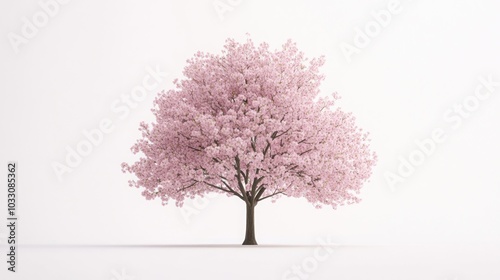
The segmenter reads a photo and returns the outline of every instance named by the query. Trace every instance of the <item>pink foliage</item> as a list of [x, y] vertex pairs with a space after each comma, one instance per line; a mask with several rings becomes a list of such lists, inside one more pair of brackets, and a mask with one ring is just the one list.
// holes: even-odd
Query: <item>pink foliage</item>
[[288, 41], [279, 51], [270, 51], [268, 45], [263, 43], [257, 48], [249, 38], [244, 44], [228, 39], [221, 55], [215, 55], [198, 52], [188, 63], [183, 72], [186, 78], [180, 81], [175, 80], [176, 89], [160, 93], [156, 99], [153, 111], [157, 121], [151, 124], [141, 123], [142, 138], [131, 148], [134, 153], [141, 152], [144, 156], [131, 165], [122, 163], [123, 171], [135, 174], [138, 178], [129, 184], [144, 190], [143, 194], [147, 199], [160, 198], [165, 205], [171, 198], [181, 207], [184, 199], [212, 192], [225, 193], [230, 196], [236, 196], [246, 201], [252, 200], [256, 203], [271, 196], [272, 201], [281, 196], [304, 197], [315, 206], [330, 205], [335, 208], [346, 203], [359, 202], [359, 190], [371, 174], [371, 170], [376, 161], [376, 155], [369, 150], [367, 134], [357, 127], [353, 116], [333, 106], [339, 96], [335, 93], [325, 98], [317, 98], [320, 84], [324, 77], [319, 73], [319, 69], [324, 63], [324, 58], [307, 60], [292, 41]]

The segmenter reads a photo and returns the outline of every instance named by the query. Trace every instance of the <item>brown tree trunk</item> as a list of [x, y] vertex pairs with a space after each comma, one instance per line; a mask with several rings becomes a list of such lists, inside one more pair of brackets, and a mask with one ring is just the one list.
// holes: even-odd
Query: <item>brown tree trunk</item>
[[247, 202], [246, 205], [246, 227], [245, 238], [242, 245], [257, 245], [257, 243], [255, 237], [254, 211], [255, 205], [256, 204], [254, 204]]

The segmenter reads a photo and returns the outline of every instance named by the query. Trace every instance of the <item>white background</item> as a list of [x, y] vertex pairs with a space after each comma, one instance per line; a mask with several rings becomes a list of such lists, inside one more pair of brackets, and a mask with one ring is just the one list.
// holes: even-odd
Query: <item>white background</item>
[[[239, 199], [222, 196], [186, 203], [185, 210], [144, 199], [138, 189], [127, 187], [131, 175], [121, 173], [120, 163], [136, 160], [129, 149], [140, 135], [137, 128], [140, 121], [152, 121], [152, 101], [159, 90], [172, 88], [172, 79], [181, 78], [185, 61], [197, 51], [219, 53], [228, 36], [243, 42], [248, 32], [256, 44], [266, 40], [275, 50], [291, 37], [309, 58], [325, 55], [326, 63], [322, 70], [326, 77], [321, 89], [325, 92], [339, 91], [341, 108], [354, 114], [360, 127], [371, 133], [372, 148], [380, 157], [371, 179], [362, 190], [362, 203], [334, 209], [315, 209], [304, 200], [284, 198], [275, 203], [265, 201], [256, 208], [256, 231], [258, 244], [310, 244], [302, 248], [218, 248], [95, 249], [32, 247], [19, 251], [19, 274], [7, 273], [5, 264], [0, 265], [0, 274], [13, 279], [88, 279], [122, 279], [117, 274], [122, 268], [137, 279], [200, 279], [204, 274], [210, 279], [281, 279], [289, 268], [311, 255], [320, 238], [341, 245], [341, 249], [311, 272], [309, 279], [420, 279], [499, 279], [500, 247], [500, 86], [493, 87], [487, 98], [478, 101], [474, 94], [482, 78], [500, 82], [499, 4], [495, 1], [407, 0], [395, 1], [398, 12], [363, 45], [356, 44], [357, 29], [364, 30], [375, 22], [373, 14], [388, 9], [389, 1], [262, 1], [152, 1], [74, 1], [58, 5], [58, 10], [29, 39], [21, 32], [27, 21], [33, 23], [44, 10], [38, 1], [0, 1], [0, 129], [1, 182], [6, 182], [7, 161], [18, 161], [19, 242], [26, 245], [215, 244], [240, 244], [243, 240], [245, 207]], [[59, 178], [53, 168], [54, 163], [66, 164], [67, 148], [74, 149], [86, 139], [82, 131], [98, 129], [100, 121], [108, 119], [113, 127], [81, 162]], [[415, 142], [430, 137], [435, 129], [442, 130], [444, 138], [411, 174], [391, 188], [385, 177], [389, 172], [397, 175], [402, 160], [419, 149]], [[148, 74], [149, 67], [169, 74], [125, 115], [115, 111]], [[458, 120], [453, 107], [465, 101], [475, 106]], [[6, 190], [0, 193], [0, 218], [6, 219]], [[230, 10], [218, 13], [213, 3], [228, 3]], [[348, 44], [357, 49], [356, 53], [347, 56], [341, 49]], [[19, 46], [11, 42], [13, 33], [26, 39]], [[7, 231], [2, 225], [0, 241], [4, 244]], [[3, 262], [6, 247], [0, 247]]]

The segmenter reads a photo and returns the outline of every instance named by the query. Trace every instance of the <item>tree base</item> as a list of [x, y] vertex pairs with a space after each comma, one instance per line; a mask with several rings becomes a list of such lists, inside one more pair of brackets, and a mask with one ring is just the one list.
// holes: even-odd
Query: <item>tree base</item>
[[243, 240], [245, 241], [241, 244], [244, 245], [258, 245], [256, 241], [257, 240]]

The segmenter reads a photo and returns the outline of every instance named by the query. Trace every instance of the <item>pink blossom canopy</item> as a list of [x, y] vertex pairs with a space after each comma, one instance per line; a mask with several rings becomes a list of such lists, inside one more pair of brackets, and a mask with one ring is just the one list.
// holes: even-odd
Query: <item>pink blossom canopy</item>
[[131, 165], [123, 164], [123, 171], [135, 174], [137, 178], [129, 184], [143, 189], [143, 194], [147, 199], [160, 198], [165, 205], [171, 198], [181, 207], [184, 199], [213, 192], [236, 196], [246, 201], [253, 199], [255, 203], [270, 197], [273, 201], [280, 196], [303, 197], [316, 206], [329, 205], [335, 208], [346, 203], [359, 202], [359, 189], [369, 177], [377, 156], [369, 150], [367, 134], [357, 127], [353, 116], [333, 106], [339, 96], [335, 93], [323, 98], [317, 98], [320, 84], [324, 77], [319, 72], [319, 67], [324, 64], [324, 57], [307, 60], [292, 41], [288, 41], [281, 50], [271, 51], [265, 42], [256, 47], [249, 38], [244, 44], [228, 39], [221, 56], [199, 52], [188, 61], [184, 71], [185, 79], [174, 81], [176, 89], [161, 92], [156, 99], [153, 111], [157, 121], [151, 124], [141, 123], [142, 138], [132, 147], [132, 152], [144, 154], [139, 160]]

